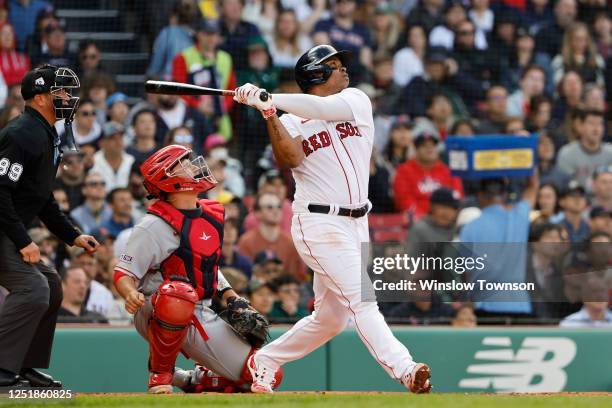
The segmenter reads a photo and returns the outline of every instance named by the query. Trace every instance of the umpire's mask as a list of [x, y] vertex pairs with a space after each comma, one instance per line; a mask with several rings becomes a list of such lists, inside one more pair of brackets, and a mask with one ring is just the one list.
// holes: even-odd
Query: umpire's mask
[[[71, 121], [79, 102], [79, 97], [72, 95], [76, 93], [80, 87], [80, 82], [76, 74], [71, 69], [64, 67], [59, 67], [55, 72], [55, 81], [50, 90], [53, 100], [55, 111], [56, 120], [66, 119]], [[61, 92], [65, 90], [65, 95]]]

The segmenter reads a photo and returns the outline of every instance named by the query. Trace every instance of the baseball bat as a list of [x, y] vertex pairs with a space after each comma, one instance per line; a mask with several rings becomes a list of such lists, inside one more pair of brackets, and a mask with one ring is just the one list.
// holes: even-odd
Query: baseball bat
[[[193, 96], [204, 95], [232, 96], [236, 93], [232, 90], [227, 90], [204, 87], [195, 85], [176, 82], [164, 81], [148, 80], [145, 84], [145, 89], [147, 93], [171, 95], [191, 95]], [[263, 91], [260, 95], [260, 100], [264, 102], [268, 100], [269, 96], [267, 92]]]

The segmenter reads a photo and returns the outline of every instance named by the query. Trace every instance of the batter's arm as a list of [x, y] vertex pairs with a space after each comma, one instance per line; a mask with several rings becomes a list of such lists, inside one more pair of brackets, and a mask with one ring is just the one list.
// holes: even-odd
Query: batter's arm
[[274, 156], [277, 162], [281, 167], [292, 168], [298, 167], [304, 159], [304, 154], [302, 146], [302, 137], [298, 137], [292, 138], [276, 114], [275, 114], [266, 120], [268, 133], [272, 147]]

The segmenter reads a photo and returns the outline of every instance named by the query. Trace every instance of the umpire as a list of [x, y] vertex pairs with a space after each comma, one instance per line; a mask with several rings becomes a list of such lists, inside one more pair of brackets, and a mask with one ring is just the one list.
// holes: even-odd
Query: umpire
[[58, 310], [62, 300], [61, 281], [56, 271], [42, 263], [39, 248], [28, 235], [26, 228], [37, 216], [48, 229], [66, 243], [94, 252], [99, 245], [93, 237], [81, 234], [68, 220], [60, 210], [52, 194], [52, 187], [61, 157], [59, 137], [54, 127], [56, 121], [68, 117], [78, 104], [78, 97], [73, 97], [71, 92], [80, 86], [77, 76], [69, 69], [46, 65], [28, 72], [22, 80], [21, 93], [26, 102], [25, 111], [17, 118], [6, 125], [0, 132], [0, 285], [5, 287], [9, 292], [0, 314], [0, 386], [16, 385], [21, 379], [26, 380], [34, 387], [62, 387], [60, 382], [34, 368], [49, 368], [52, 345]]

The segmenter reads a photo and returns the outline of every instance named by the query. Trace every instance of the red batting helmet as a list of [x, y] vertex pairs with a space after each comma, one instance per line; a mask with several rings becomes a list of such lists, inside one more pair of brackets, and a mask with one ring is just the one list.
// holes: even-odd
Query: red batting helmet
[[180, 145], [170, 145], [161, 149], [145, 160], [140, 167], [144, 180], [144, 186], [150, 194], [159, 197], [161, 192], [169, 193], [190, 191], [199, 192], [208, 191], [216, 185], [217, 181], [211, 173], [203, 157], [199, 156], [195, 158], [191, 158], [192, 154], [192, 150]]

